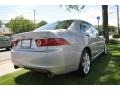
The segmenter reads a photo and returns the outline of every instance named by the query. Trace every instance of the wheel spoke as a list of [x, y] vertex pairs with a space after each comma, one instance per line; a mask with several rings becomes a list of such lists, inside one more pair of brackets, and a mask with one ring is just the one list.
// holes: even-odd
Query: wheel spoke
[[83, 64], [84, 72], [87, 74], [89, 72], [90, 66], [90, 58], [88, 53], [85, 53], [83, 57], [83, 61], [82, 66]]

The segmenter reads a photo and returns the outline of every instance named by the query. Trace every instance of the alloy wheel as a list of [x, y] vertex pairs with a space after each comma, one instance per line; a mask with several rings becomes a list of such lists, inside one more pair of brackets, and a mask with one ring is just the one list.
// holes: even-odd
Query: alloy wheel
[[82, 64], [83, 70], [85, 74], [88, 74], [90, 70], [90, 57], [88, 53], [86, 51], [83, 56], [83, 59]]

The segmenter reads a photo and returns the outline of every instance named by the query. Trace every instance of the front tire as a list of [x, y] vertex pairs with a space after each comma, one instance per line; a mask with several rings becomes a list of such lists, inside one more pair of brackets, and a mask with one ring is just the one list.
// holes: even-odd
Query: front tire
[[11, 50], [9, 49], [11, 48], [6, 48], [7, 51]]
[[85, 49], [86, 50], [83, 50], [80, 61], [78, 72], [81, 77], [85, 77], [90, 71], [91, 64], [91, 60], [89, 51]]

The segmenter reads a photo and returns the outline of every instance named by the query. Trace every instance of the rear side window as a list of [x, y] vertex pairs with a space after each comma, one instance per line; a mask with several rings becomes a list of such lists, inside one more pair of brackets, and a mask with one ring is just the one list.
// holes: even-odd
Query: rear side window
[[65, 20], [67, 21], [58, 22], [56, 26], [55, 25], [55, 29], [66, 29], [72, 24], [73, 20]]
[[80, 31], [89, 35], [90, 36], [92, 36], [92, 32], [90, 27], [89, 24], [85, 23], [81, 23], [80, 26]]
[[66, 29], [72, 24], [73, 20], [64, 20], [66, 21], [62, 21], [50, 24], [45, 25], [35, 30], [35, 31], [40, 30], [53, 30], [62, 29]]

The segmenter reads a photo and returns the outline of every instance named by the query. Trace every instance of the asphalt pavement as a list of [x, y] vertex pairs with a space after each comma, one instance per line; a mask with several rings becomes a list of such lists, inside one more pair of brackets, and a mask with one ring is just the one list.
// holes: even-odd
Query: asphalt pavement
[[3, 49], [0, 49], [0, 76], [2, 76], [6, 74], [11, 73], [17, 70], [21, 70], [19, 69], [14, 69], [14, 66], [11, 60], [11, 56], [10, 51], [7, 51]]
[[10, 51], [7, 51], [3, 49], [0, 49], [0, 61], [2, 61], [6, 60], [11, 59], [11, 56]]

